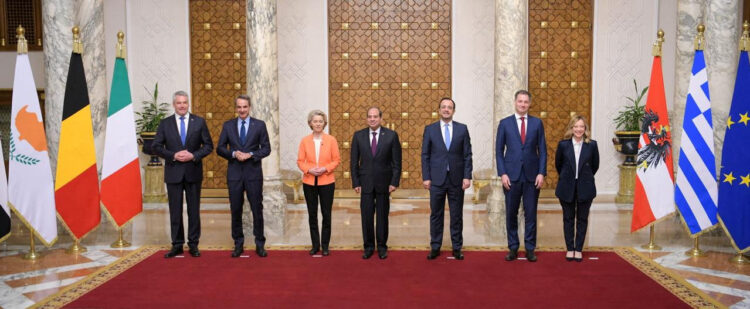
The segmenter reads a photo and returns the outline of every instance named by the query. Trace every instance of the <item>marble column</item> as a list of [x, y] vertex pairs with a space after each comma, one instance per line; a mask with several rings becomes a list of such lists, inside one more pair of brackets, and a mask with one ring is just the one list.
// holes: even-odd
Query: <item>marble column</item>
[[[495, 55], [494, 108], [494, 123], [493, 128], [495, 132], [500, 120], [514, 113], [514, 93], [520, 89], [527, 89], [528, 83], [528, 35], [527, 31], [528, 17], [528, 3], [524, 0], [495, 0], [495, 45], [494, 49]], [[504, 214], [504, 196], [501, 186], [495, 181], [491, 186], [493, 191], [488, 200], [488, 212], [493, 213], [498, 212]], [[496, 163], [493, 155], [493, 167], [496, 171]], [[500, 220], [504, 224], [504, 220]]]
[[277, 2], [273, 0], [247, 0], [247, 21], [246, 25], [247, 33], [247, 78], [249, 95], [251, 99], [253, 116], [266, 122], [271, 146], [271, 154], [262, 161], [264, 176], [263, 198], [264, 210], [264, 217], [269, 235], [279, 233], [283, 234], [284, 214], [286, 198], [282, 190], [282, 183], [280, 179], [279, 123], [278, 78], [277, 37]]
[[706, 6], [704, 0], [679, 0], [677, 4], [678, 16], [677, 24], [675, 74], [675, 88], [673, 105], [673, 109], [670, 117], [672, 124], [674, 134], [672, 135], [674, 171], [678, 172], [678, 166], [680, 143], [682, 135], [682, 126], [690, 77], [694, 58], [695, 50], [693, 42], [697, 34], [697, 26], [702, 23], [705, 25], [705, 16], [704, 11]]
[[739, 55], [738, 44], [742, 29], [739, 14], [739, 1], [708, 1], [706, 13], [706, 47], [705, 52], [707, 60], [707, 67], [713, 120], [716, 157], [716, 166], [720, 167], [722, 149], [726, 127], [726, 120], [730, 109], [736, 76]]
[[43, 12], [45, 68], [47, 72], [45, 94], [45, 126], [53, 176], [56, 169], [58, 147], [64, 97], [70, 58], [72, 50], [72, 28], [78, 24], [84, 49], [82, 56], [89, 94], [89, 99], [92, 112], [93, 127], [97, 152], [97, 162], [101, 160], [103, 142], [107, 113], [107, 84], [105, 54], [103, 32], [103, 0], [82, 0], [78, 1], [60, 0], [44, 0], [42, 8]]

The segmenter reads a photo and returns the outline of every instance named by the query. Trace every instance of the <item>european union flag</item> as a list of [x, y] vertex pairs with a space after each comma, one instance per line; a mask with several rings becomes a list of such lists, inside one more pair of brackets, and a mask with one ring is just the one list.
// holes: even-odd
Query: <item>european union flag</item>
[[719, 181], [718, 214], [719, 218], [730, 238], [734, 247], [741, 253], [750, 250], [750, 164], [748, 160], [750, 156], [750, 62], [748, 51], [743, 50], [740, 55], [734, 92], [730, 110], [726, 123], [727, 127], [722, 152], [722, 163]]

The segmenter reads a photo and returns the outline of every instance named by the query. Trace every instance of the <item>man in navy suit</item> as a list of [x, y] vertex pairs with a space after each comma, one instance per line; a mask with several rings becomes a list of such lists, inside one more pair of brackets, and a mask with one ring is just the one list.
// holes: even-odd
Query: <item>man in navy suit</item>
[[536, 262], [537, 258], [534, 252], [536, 245], [536, 221], [538, 196], [546, 175], [546, 167], [547, 159], [545, 135], [542, 121], [538, 118], [528, 115], [531, 99], [530, 93], [525, 90], [520, 90], [515, 93], [515, 114], [501, 120], [498, 126], [496, 141], [496, 155], [498, 174], [501, 178], [505, 193], [506, 223], [509, 253], [505, 258], [506, 262], [517, 259], [517, 251], [520, 245], [518, 234], [518, 212], [521, 201], [523, 201], [525, 225], [525, 238], [524, 242], [527, 260], [531, 262]]
[[472, 153], [469, 133], [466, 125], [453, 121], [453, 117], [455, 110], [455, 102], [449, 98], [442, 98], [439, 105], [439, 112], [441, 120], [426, 126], [424, 130], [421, 157], [423, 185], [430, 193], [430, 224], [431, 250], [427, 258], [432, 260], [439, 256], [442, 243], [444, 222], [445, 203], [446, 195], [448, 199], [450, 218], [450, 231], [454, 257], [459, 260], [463, 260], [464, 256], [462, 252], [463, 207], [464, 191], [470, 186], [472, 174]]
[[[377, 233], [377, 246], [379, 259], [387, 259], [388, 218], [390, 206], [389, 198], [391, 193], [395, 191], [399, 185], [401, 174], [402, 150], [398, 135], [396, 132], [381, 126], [382, 118], [382, 111], [376, 107], [370, 107], [367, 113], [367, 121], [368, 127], [354, 133], [351, 146], [351, 177], [354, 191], [361, 194], [360, 202], [364, 249], [363, 259], [368, 259], [373, 255]], [[377, 211], [376, 234], [373, 228], [373, 222]]]
[[231, 229], [234, 247], [231, 257], [239, 257], [244, 250], [244, 234], [242, 228], [242, 216], [244, 200], [243, 192], [249, 201], [253, 219], [253, 231], [256, 247], [256, 254], [261, 257], [266, 257], [263, 213], [263, 174], [261, 160], [270, 154], [270, 144], [265, 122], [249, 116], [251, 109], [250, 97], [246, 95], [240, 95], [235, 100], [235, 106], [238, 117], [227, 121], [223, 125], [217, 147], [217, 154], [224, 158], [228, 161], [227, 172], [227, 182], [230, 199], [231, 221]]
[[152, 152], [165, 159], [164, 180], [167, 186], [172, 248], [164, 257], [171, 258], [183, 252], [183, 246], [185, 242], [182, 211], [184, 191], [187, 203], [188, 225], [188, 239], [189, 253], [195, 257], [199, 257], [198, 243], [200, 236], [200, 194], [203, 177], [202, 158], [211, 153], [213, 146], [211, 138], [204, 119], [196, 115], [189, 113], [189, 104], [187, 92], [182, 91], [176, 91], [173, 96], [174, 115], [162, 119], [158, 127], [157, 132], [152, 144]]

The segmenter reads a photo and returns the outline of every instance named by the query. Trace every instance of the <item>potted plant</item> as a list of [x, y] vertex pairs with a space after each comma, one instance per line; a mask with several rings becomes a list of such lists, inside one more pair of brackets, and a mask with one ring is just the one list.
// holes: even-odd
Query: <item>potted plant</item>
[[165, 117], [168, 110], [169, 104], [165, 102], [158, 103], [158, 83], [157, 81], [152, 92], [146, 89], [150, 96], [148, 100], [142, 101], [143, 107], [141, 112], [135, 112], [136, 116], [136, 120], [135, 120], [140, 137], [139, 141], [143, 144], [142, 152], [152, 156], [149, 164], [150, 166], [154, 161], [158, 162], [158, 158], [151, 150], [151, 145], [156, 134], [156, 131], [161, 120]]
[[616, 138], [612, 138], [616, 150], [626, 156], [623, 165], [627, 165], [632, 166], [636, 165], [635, 156], [638, 151], [638, 147], [641, 131], [641, 125], [644, 115], [644, 108], [645, 104], [641, 105], [641, 101], [649, 88], [647, 87], [639, 90], [635, 78], [634, 81], [635, 97], [625, 97], [631, 104], [626, 105], [619, 111], [614, 119], [616, 125], [617, 131], [615, 131]]

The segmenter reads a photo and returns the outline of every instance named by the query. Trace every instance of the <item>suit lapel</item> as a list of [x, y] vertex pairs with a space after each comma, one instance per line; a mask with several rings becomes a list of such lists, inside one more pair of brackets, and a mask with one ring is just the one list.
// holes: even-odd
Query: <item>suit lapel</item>
[[[518, 122], [515, 113], [511, 116], [512, 122], [513, 132], [517, 133], [515, 135], [517, 138], [519, 142], [519, 144], [523, 145], [523, 141], [522, 143], [521, 138]], [[526, 122], [527, 128], [526, 132], [527, 134], [528, 137], [528, 121]]]
[[576, 163], [575, 156], [575, 146], [572, 140], [568, 140], [568, 144], [570, 145], [569, 149], [566, 153], [566, 156], [568, 156], [574, 170], [573, 172], [574, 172], [573, 176], [575, 177], [578, 167]]
[[175, 113], [168, 122], [170, 130], [173, 130], [174, 134], [172, 136], [176, 137], [176, 141], [181, 145], [182, 144], [181, 139], [179, 126], [177, 124], [177, 120], [178, 122], [179, 118]]
[[378, 156], [380, 153], [387, 134], [386, 133], [385, 129], [382, 127], [381, 126], [378, 136], [376, 147], [376, 152], [373, 158]]

